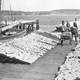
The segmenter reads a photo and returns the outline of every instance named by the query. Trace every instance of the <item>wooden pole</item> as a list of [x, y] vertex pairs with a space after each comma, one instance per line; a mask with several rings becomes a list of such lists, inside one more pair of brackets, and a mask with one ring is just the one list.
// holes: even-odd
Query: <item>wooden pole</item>
[[1, 0], [0, 1], [0, 12], [1, 10]]
[[2, 17], [1, 6], [2, 8], [1, 2], [2, 4], [1, 0], [0, 1], [0, 22], [1, 22], [3, 18]]
[[34, 31], [34, 25], [33, 27], [34, 24], [32, 22], [32, 31]]

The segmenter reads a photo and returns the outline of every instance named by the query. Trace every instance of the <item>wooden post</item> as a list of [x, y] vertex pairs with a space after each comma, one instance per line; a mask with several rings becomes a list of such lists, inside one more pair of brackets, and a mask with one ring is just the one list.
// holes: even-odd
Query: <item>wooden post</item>
[[21, 30], [23, 30], [23, 24], [21, 24]]
[[32, 30], [32, 25], [30, 24], [29, 28], [30, 26], [30, 33]]
[[30, 25], [28, 23], [28, 28], [26, 29], [28, 29], [27, 31], [29, 34], [30, 30]]
[[36, 30], [39, 30], [39, 20], [37, 18], [36, 23]]
[[34, 31], [33, 22], [32, 24], [32, 31]]

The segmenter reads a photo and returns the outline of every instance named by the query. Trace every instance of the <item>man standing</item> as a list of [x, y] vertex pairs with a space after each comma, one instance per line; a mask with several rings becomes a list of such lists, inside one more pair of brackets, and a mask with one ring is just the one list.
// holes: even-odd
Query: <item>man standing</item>
[[69, 28], [66, 26], [65, 27], [65, 23], [66, 22], [62, 21], [62, 27], [61, 25], [62, 29], [61, 41], [60, 39], [61, 42], [61, 45], [63, 45], [63, 41], [66, 40], [70, 40], [70, 42], [68, 43], [72, 44], [72, 37], [71, 32], [68, 31]]
[[78, 29], [77, 19], [76, 17], [74, 23], [73, 21], [74, 26]]
[[77, 46], [78, 40], [77, 41], [78, 33], [78, 28], [76, 23], [74, 21], [72, 28], [71, 26], [72, 37], [72, 39], [74, 35], [76, 44]]

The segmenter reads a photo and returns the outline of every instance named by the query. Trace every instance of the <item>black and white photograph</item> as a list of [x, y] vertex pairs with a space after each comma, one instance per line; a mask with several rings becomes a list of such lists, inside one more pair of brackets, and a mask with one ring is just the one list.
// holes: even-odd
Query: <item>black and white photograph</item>
[[80, 0], [0, 0], [0, 80], [80, 80]]

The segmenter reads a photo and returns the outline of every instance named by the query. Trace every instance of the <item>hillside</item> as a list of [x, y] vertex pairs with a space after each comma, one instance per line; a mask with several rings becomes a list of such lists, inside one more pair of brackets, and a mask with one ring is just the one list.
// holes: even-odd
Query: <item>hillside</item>
[[35, 11], [37, 12], [31, 11], [26, 12], [20, 11], [0, 11], [0, 15], [11, 15], [9, 14], [16, 15], [46, 15], [51, 13], [51, 11]]
[[51, 11], [51, 13], [56, 14], [80, 14], [80, 9], [58, 9], [60, 10], [55, 10]]
[[31, 11], [26, 12], [18, 11], [2, 11], [1, 10], [0, 15], [11, 15], [9, 14], [16, 15], [34, 15], [32, 14], [37, 15], [43, 15], [56, 14], [78, 14], [79, 16], [80, 12], [80, 9], [61, 9], [57, 10], [47, 11], [38, 11], [34, 12], [36, 11], [29, 12]]

